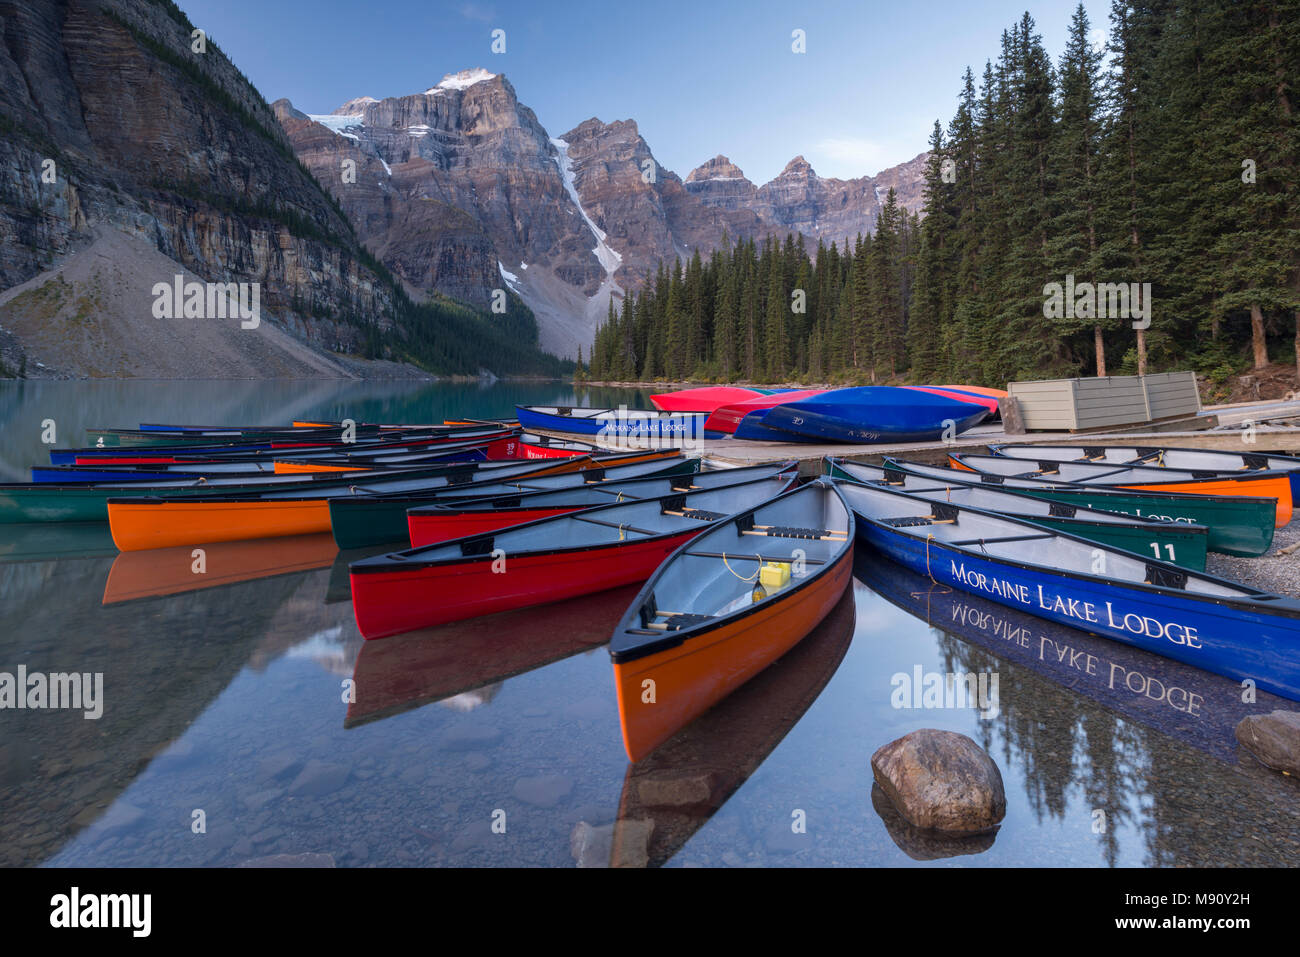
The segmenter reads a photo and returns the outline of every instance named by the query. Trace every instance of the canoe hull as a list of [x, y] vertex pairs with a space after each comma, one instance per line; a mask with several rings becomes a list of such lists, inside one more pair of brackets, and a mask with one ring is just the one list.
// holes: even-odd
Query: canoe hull
[[123, 552], [166, 547], [312, 534], [331, 531], [328, 499], [286, 499], [185, 502], [181, 500], [139, 502], [111, 501], [107, 504], [110, 528], [115, 544]]
[[[797, 593], [756, 607], [754, 613], [726, 621], [715, 629], [693, 635], [687, 642], [640, 658], [613, 664], [624, 743], [629, 758], [636, 762], [789, 651], [821, 622], [845, 593], [852, 576], [852, 549], [848, 549], [832, 565]], [[647, 686], [654, 688], [654, 702], [645, 700]]]
[[918, 391], [889, 387], [863, 387], [835, 391], [773, 408], [764, 419], [764, 426], [794, 432], [824, 441], [856, 443], [932, 441], [951, 429], [953, 434], [959, 434], [987, 418], [989, 410], [971, 403]]
[[449, 509], [447, 514], [408, 513], [408, 530], [411, 547], [415, 548], [496, 531], [522, 523], [574, 512], [590, 506], [585, 504], [559, 507], [480, 509], [460, 511]]
[[646, 580], [670, 553], [699, 534], [702, 529], [646, 540], [577, 550], [495, 557], [490, 555], [458, 562], [390, 571], [350, 572], [354, 610], [360, 633], [369, 640], [482, 615], [553, 602]]
[[1251, 679], [1260, 687], [1293, 700], [1300, 700], [1300, 620], [1243, 609], [1211, 600], [1193, 598], [1165, 590], [1146, 589], [1118, 582], [1101, 581], [960, 551], [884, 528], [859, 515], [858, 536], [892, 560], [939, 583], [1057, 623], [1111, 639], [1238, 680]]
[[601, 436], [611, 438], [653, 438], [666, 440], [720, 438], [725, 436], [705, 429], [706, 414], [698, 413], [666, 413], [629, 411], [625, 419], [613, 418], [605, 419], [549, 413], [528, 407], [517, 406], [519, 424], [526, 429], [538, 429], [583, 435]]

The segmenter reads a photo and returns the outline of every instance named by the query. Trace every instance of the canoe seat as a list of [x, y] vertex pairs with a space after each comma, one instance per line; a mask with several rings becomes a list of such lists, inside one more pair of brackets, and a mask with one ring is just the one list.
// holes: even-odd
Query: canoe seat
[[691, 508], [683, 508], [680, 513], [683, 517], [705, 521], [715, 521], [727, 517], [725, 513], [701, 509]]
[[1181, 570], [1147, 563], [1145, 583], [1161, 587], [1181, 589], [1185, 589], [1188, 578], [1187, 572]]
[[928, 516], [905, 516], [901, 517], [880, 519], [881, 524], [887, 525], [891, 527], [903, 527], [920, 526], [933, 524], [933, 519]]
[[845, 532], [837, 532], [827, 529], [807, 528], [784, 526], [756, 526], [754, 530], [746, 533], [764, 535], [771, 537], [780, 537], [812, 540], [832, 537], [838, 535], [844, 536]]
[[675, 631], [695, 626], [711, 620], [716, 616], [696, 613], [665, 613], [661, 612], [658, 614], [665, 619], [661, 622], [651, 622], [648, 627], [670, 631]]

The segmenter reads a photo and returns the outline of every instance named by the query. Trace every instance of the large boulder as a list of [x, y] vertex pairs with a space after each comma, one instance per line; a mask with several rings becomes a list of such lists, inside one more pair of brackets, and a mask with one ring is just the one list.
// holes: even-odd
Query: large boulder
[[933, 729], [920, 729], [879, 748], [872, 757], [874, 779], [902, 817], [915, 828], [958, 834], [978, 834], [995, 830], [1006, 813], [1006, 800], [1000, 771], [986, 752], [967, 736], [952, 732]]
[[1245, 717], [1236, 727], [1235, 734], [1238, 741], [1267, 767], [1294, 775], [1300, 775], [1300, 712], [1294, 711], [1275, 710], [1270, 714]]

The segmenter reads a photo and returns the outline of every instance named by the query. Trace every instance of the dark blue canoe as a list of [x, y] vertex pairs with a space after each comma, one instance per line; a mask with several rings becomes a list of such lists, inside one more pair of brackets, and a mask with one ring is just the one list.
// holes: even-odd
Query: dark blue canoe
[[967, 591], [1009, 607], [1240, 680], [1252, 680], [1257, 687], [1293, 700], [1300, 700], [1300, 602], [1005, 516], [944, 502], [933, 502], [881, 487], [841, 483], [839, 490], [858, 518], [857, 534], [888, 557], [939, 584]]
[[921, 391], [885, 386], [873, 386], [835, 390], [775, 407], [761, 420], [764, 427], [798, 434], [822, 441], [859, 443], [931, 441], [963, 432], [989, 417], [988, 409], [973, 403]]

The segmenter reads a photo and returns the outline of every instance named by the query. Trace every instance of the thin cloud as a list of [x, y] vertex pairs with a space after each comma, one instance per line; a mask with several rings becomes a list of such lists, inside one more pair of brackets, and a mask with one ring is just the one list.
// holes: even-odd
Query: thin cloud
[[860, 137], [831, 137], [820, 140], [810, 152], [809, 160], [822, 176], [861, 176], [875, 171], [891, 162], [900, 161], [895, 157], [891, 157], [883, 145], [875, 141]]
[[466, 19], [481, 22], [491, 22], [497, 17], [494, 9], [488, 8], [476, 3], [466, 3], [461, 6], [460, 13]]

